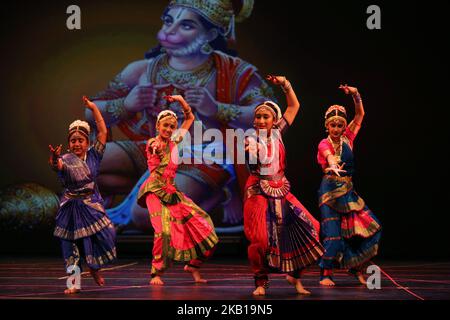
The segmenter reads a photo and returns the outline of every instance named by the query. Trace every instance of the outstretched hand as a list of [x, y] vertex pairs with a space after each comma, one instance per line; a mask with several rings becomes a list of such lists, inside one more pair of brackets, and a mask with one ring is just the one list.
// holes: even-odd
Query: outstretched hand
[[160, 157], [162, 156], [163, 150], [165, 146], [160, 142], [157, 140], [156, 140], [152, 143], [151, 148], [152, 154], [154, 154]]
[[49, 159], [49, 163], [54, 169], [61, 170], [61, 162], [59, 159], [61, 152], [62, 145], [60, 144], [59, 146], [55, 147], [54, 147], [51, 145], [49, 145], [49, 149], [51, 153]]
[[327, 173], [331, 171], [338, 176], [340, 176], [340, 173], [345, 173], [348, 171], [342, 169], [344, 168], [345, 163], [340, 164], [342, 165], [332, 165], [329, 167], [325, 169], [325, 173]]
[[61, 144], [58, 146], [54, 147], [51, 145], [49, 145], [49, 149], [52, 154], [52, 156], [56, 157], [60, 156], [61, 152], [62, 145]]
[[88, 109], [92, 110], [97, 107], [96, 106], [95, 103], [94, 103], [87, 98], [87, 96], [83, 96], [82, 98], [83, 104], [84, 102], [85, 107], [90, 108]]
[[345, 85], [341, 85], [340, 84], [339, 89], [343, 90], [345, 94], [349, 94], [353, 95], [358, 93], [358, 89], [355, 87], [348, 86], [346, 83]]
[[266, 76], [266, 80], [267, 80], [271, 82], [276, 85], [282, 85], [284, 86], [286, 82], [286, 77], [282, 76], [268, 75]]

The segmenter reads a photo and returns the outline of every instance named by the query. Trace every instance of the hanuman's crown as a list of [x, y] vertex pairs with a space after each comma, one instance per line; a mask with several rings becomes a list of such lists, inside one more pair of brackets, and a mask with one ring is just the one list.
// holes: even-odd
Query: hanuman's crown
[[242, 6], [239, 13], [235, 14], [235, 10], [233, 8], [233, 0], [171, 0], [169, 6], [180, 6], [192, 9], [216, 26], [220, 28], [221, 33], [228, 38], [234, 39], [234, 23], [242, 21], [249, 17], [253, 9], [254, 0], [242, 0]]

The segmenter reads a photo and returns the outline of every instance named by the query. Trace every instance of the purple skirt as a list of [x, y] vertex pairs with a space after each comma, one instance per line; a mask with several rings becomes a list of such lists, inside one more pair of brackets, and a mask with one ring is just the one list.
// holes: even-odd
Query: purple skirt
[[109, 264], [116, 259], [115, 236], [115, 230], [113, 225], [105, 213], [95, 208], [102, 208], [99, 203], [86, 204], [85, 199], [70, 199], [61, 206], [56, 217], [56, 223], [54, 236], [60, 238], [64, 257], [67, 266], [78, 262], [82, 256], [90, 268], [97, 269]]

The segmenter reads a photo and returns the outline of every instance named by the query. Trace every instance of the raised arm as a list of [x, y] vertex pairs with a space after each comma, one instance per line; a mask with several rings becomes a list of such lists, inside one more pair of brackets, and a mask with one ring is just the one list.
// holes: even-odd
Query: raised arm
[[283, 115], [290, 126], [295, 118], [300, 108], [300, 104], [290, 82], [283, 76], [279, 76], [267, 75], [266, 79], [276, 85], [280, 85], [285, 93], [287, 102], [287, 106], [286, 110]]
[[92, 113], [96, 124], [97, 130], [97, 135], [96, 139], [102, 144], [104, 145], [106, 144], [107, 136], [107, 128], [105, 122], [101, 113], [96, 104], [91, 101], [85, 96], [83, 96], [83, 102], [86, 108], [90, 110]]
[[180, 95], [169, 95], [164, 97], [168, 102], [172, 102], [177, 101], [181, 106], [185, 117], [183, 122], [180, 128], [181, 129], [179, 134], [180, 138], [183, 138], [186, 132], [189, 130], [195, 119], [195, 117], [193, 113], [191, 108], [184, 98]]
[[355, 107], [355, 115], [353, 120], [349, 123], [348, 127], [353, 133], [357, 134], [360, 128], [365, 114], [361, 97], [356, 87], [352, 87], [345, 84], [346, 85], [341, 85], [340, 84], [339, 89], [343, 90], [345, 94], [350, 94], [352, 95]]

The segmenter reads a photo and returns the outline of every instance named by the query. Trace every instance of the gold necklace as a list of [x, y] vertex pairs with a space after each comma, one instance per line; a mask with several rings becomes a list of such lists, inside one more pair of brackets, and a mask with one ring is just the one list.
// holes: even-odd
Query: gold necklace
[[342, 146], [343, 140], [341, 135], [339, 143], [335, 143], [331, 138], [332, 137], [328, 136], [328, 139], [332, 145], [333, 148], [335, 152], [334, 155], [337, 162], [338, 163], [342, 162], [341, 161], [342, 151]]
[[168, 61], [168, 57], [166, 54], [161, 60], [161, 67], [158, 73], [165, 81], [169, 83], [176, 84], [187, 87], [202, 86], [206, 84], [212, 74], [213, 66], [213, 59], [211, 55], [204, 63], [192, 70], [184, 71], [180, 71], [175, 69], [170, 66]]

